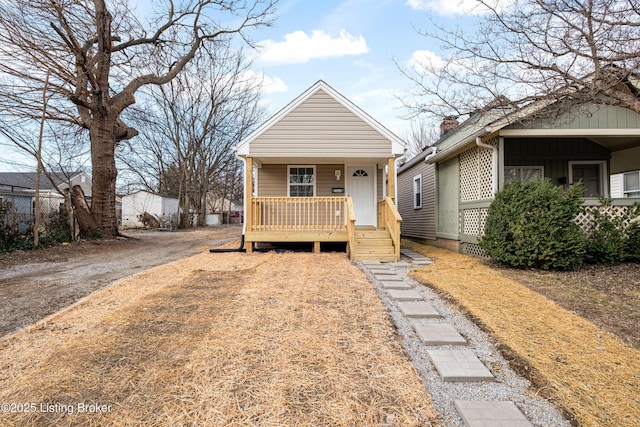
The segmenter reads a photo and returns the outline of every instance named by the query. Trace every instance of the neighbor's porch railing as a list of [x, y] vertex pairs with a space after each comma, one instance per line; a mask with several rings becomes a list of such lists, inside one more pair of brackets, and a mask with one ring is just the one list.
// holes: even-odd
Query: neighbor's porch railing
[[297, 230], [314, 231], [330, 231], [334, 230], [347, 231], [347, 220], [348, 216], [347, 197], [258, 197], [251, 199], [251, 223], [247, 224], [250, 231], [293, 231]]
[[400, 260], [400, 224], [402, 219], [391, 197], [387, 196], [378, 203], [378, 224], [379, 228], [388, 230], [394, 246], [394, 252], [397, 260]]

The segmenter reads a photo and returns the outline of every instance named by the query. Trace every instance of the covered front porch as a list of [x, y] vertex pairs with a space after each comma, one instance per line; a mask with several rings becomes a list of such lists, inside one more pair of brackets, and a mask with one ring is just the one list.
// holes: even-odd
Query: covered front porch
[[[362, 178], [362, 171], [376, 172], [378, 166], [374, 164], [369, 168], [330, 165], [309, 165], [304, 169], [310, 173], [299, 178], [291, 174], [291, 167], [287, 167], [289, 177], [286, 181], [281, 178], [281, 182], [291, 186], [287, 196], [261, 196], [269, 190], [256, 191], [255, 185], [269, 188], [268, 174], [264, 172], [260, 178], [260, 168], [270, 169], [262, 164], [258, 167], [254, 167], [256, 160], [250, 157], [245, 160], [247, 177], [255, 177], [245, 181], [245, 248], [250, 253], [259, 243], [313, 243], [313, 252], [320, 252], [321, 243], [345, 243], [349, 257], [353, 260], [371, 259], [390, 262], [400, 260], [400, 216], [394, 202], [395, 188], [395, 159], [391, 158], [386, 163], [386, 170], [380, 173], [380, 181], [386, 181], [384, 194], [380, 199], [376, 195], [375, 179], [371, 183], [371, 203], [356, 198], [357, 204], [351, 195], [325, 196], [333, 188], [339, 188], [342, 194], [348, 189], [353, 189], [347, 181], [346, 173], [357, 174], [351, 180]], [[318, 196], [291, 196], [298, 180], [314, 189], [308, 191]], [[333, 182], [327, 183], [323, 177], [325, 168], [331, 170]], [[281, 166], [273, 164], [271, 170]], [[296, 190], [304, 193], [304, 188]], [[365, 218], [364, 223], [360, 219]]]

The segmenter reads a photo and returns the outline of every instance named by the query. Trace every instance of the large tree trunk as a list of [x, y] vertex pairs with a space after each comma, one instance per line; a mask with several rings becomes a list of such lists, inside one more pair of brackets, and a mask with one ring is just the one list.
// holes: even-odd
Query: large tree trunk
[[74, 216], [79, 225], [81, 235], [95, 237], [99, 227], [90, 211], [86, 201], [84, 193], [82, 189], [78, 184], [72, 187], [71, 196], [71, 200], [73, 208]]
[[90, 131], [91, 152], [93, 172], [91, 213], [96, 223], [106, 237], [115, 237], [119, 235], [118, 222], [116, 211], [116, 185], [117, 171], [115, 163], [115, 152], [116, 140], [114, 134], [116, 118], [112, 120], [94, 119]]

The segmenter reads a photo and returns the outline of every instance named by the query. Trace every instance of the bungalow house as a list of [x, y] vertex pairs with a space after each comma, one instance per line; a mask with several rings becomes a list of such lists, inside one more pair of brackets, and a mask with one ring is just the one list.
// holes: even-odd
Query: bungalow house
[[[400, 167], [398, 173], [399, 211], [403, 218], [402, 235], [433, 241], [436, 245], [472, 255], [482, 255], [477, 239], [483, 234], [488, 208], [496, 193], [509, 181], [548, 178], [557, 185], [567, 187], [581, 181], [585, 188], [584, 195], [587, 212], [599, 205], [599, 197], [612, 197], [615, 212], [620, 212], [640, 198], [640, 114], [619, 106], [593, 103], [576, 105], [558, 116], [544, 113], [550, 104], [537, 103], [516, 111], [491, 110], [473, 115], [459, 125], [456, 118], [447, 118], [441, 125], [441, 136], [437, 143]], [[577, 218], [578, 224], [585, 219]]]
[[252, 251], [254, 244], [264, 242], [311, 242], [315, 252], [319, 252], [322, 242], [345, 242], [351, 259], [357, 260], [370, 259], [393, 261], [399, 259], [399, 225], [401, 220], [395, 204], [395, 160], [405, 152], [403, 141], [323, 81], [318, 81], [236, 146], [236, 155], [244, 162], [245, 172], [244, 192], [245, 226], [244, 235], [248, 253]]

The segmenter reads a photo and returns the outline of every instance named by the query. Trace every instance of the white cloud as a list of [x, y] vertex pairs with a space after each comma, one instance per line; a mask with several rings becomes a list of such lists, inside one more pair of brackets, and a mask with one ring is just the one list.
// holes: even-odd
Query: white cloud
[[263, 93], [273, 93], [288, 92], [288, 87], [282, 79], [278, 77], [271, 77], [264, 75], [263, 86]]
[[[487, 7], [480, 4], [478, 0], [407, 0], [406, 5], [415, 10], [433, 10], [442, 15], [460, 15], [464, 14], [473, 15], [480, 15], [488, 11]], [[499, 11], [514, 3], [514, 0], [488, 0], [488, 4], [494, 7]]]
[[260, 84], [262, 91], [262, 93], [267, 94], [284, 92], [288, 92], [288, 88], [284, 81], [279, 77], [271, 77], [267, 75], [263, 72], [256, 72], [251, 70], [243, 71], [243, 80], [250, 82]]
[[347, 55], [358, 55], [368, 53], [368, 48], [363, 35], [356, 37], [342, 29], [339, 36], [335, 38], [321, 30], [314, 30], [310, 35], [300, 30], [285, 35], [284, 41], [276, 42], [272, 40], [266, 40], [258, 43], [259, 52], [259, 60], [264, 63], [273, 64], [285, 64], [304, 63], [314, 59], [323, 59], [333, 57], [339, 57]]
[[444, 68], [447, 62], [444, 60], [434, 52], [427, 50], [418, 50], [414, 51], [411, 57], [407, 62], [407, 66], [414, 69], [418, 73], [422, 73], [432, 71], [440, 70]]

